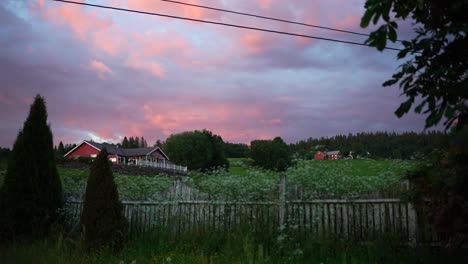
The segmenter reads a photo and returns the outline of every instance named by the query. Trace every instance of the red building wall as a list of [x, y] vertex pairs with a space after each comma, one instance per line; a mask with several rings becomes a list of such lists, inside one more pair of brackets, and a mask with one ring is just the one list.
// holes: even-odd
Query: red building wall
[[89, 157], [93, 154], [97, 154], [96, 155], [100, 152], [98, 150], [85, 143], [84, 143], [74, 150], [74, 151], [67, 155], [67, 158], [84, 157]]
[[317, 160], [324, 160], [325, 158], [325, 154], [322, 152], [320, 151], [318, 152], [314, 155], [314, 159]]

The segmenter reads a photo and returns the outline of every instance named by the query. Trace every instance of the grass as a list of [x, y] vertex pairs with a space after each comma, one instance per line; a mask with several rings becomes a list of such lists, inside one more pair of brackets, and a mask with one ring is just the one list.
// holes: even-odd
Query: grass
[[248, 164], [249, 159], [243, 158], [229, 158], [228, 160], [230, 165], [229, 168], [229, 173], [232, 175], [238, 175], [243, 176], [247, 175], [249, 167], [247, 164]]
[[83, 251], [79, 236], [60, 233], [29, 244], [14, 243], [0, 248], [0, 258], [3, 263], [146, 263], [294, 263], [450, 263], [467, 263], [468, 259], [466, 254], [454, 255], [448, 255], [442, 251], [431, 250], [424, 247], [411, 247], [391, 237], [384, 237], [373, 243], [352, 243], [329, 239], [320, 239], [300, 233], [284, 233], [281, 240], [277, 233], [252, 232], [247, 229], [239, 229], [228, 234], [203, 230], [196, 230], [191, 233], [180, 234], [176, 236], [163, 229], [158, 229], [138, 238], [131, 240], [121, 253], [114, 254], [107, 250], [91, 253]]

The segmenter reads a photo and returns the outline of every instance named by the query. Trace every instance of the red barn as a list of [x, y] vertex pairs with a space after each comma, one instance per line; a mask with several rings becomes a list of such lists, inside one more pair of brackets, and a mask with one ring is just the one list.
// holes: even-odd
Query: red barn
[[314, 159], [317, 160], [334, 160], [342, 158], [340, 157], [342, 156], [340, 151], [329, 151], [321, 152], [323, 151], [319, 151], [314, 155]]
[[113, 145], [106, 143], [99, 143], [91, 141], [84, 141], [78, 145], [66, 154], [65, 153], [64, 157], [71, 158], [86, 157], [95, 158], [102, 148], [106, 147], [108, 154], [109, 160], [115, 164], [136, 164], [140, 160], [146, 160], [154, 162], [159, 162], [164, 163], [170, 159], [167, 156], [159, 147], [137, 148], [133, 148], [127, 149], [123, 148], [119, 148]]
[[317, 160], [324, 160], [326, 156], [324, 152], [320, 151], [319, 151], [314, 155], [314, 159]]

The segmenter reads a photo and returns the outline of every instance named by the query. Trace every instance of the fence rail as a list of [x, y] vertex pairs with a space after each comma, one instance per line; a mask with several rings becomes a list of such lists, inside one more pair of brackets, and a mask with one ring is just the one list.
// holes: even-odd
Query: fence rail
[[185, 166], [181, 166], [166, 162], [159, 162], [146, 160], [142, 159], [143, 160], [136, 160], [136, 165], [140, 166], [144, 166], [160, 168], [162, 169], [178, 171], [187, 172], [187, 167]]
[[[166, 227], [171, 226], [177, 233], [198, 228], [212, 228], [227, 231], [242, 225], [248, 225], [252, 230], [265, 229], [278, 230], [283, 227], [287, 227], [310, 233], [314, 235], [332, 235], [339, 238], [357, 240], [366, 240], [384, 233], [391, 233], [396, 234], [409, 241], [414, 241], [416, 237], [416, 221], [415, 212], [411, 204], [395, 199], [371, 199], [367, 200], [322, 200], [300, 201], [287, 201], [283, 204], [280, 200], [260, 202], [256, 201], [238, 202], [214, 201], [181, 201], [143, 202], [127, 201], [123, 202], [125, 217], [129, 220], [131, 233], [136, 234], [148, 231], [156, 227]], [[68, 201], [66, 207], [70, 226], [78, 228], [79, 218], [82, 207], [82, 201]]]

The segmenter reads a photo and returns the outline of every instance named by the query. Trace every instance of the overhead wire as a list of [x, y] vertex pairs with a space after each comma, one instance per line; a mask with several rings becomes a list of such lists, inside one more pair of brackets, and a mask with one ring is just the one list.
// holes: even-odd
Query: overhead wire
[[286, 23], [304, 26], [322, 29], [344, 33], [356, 35], [369, 37], [371, 35], [348, 30], [334, 28], [306, 23], [289, 20], [278, 18], [249, 13], [237, 11], [226, 9], [218, 8], [202, 5], [193, 4], [189, 3], [171, 0], [162, 0], [160, 1], [176, 4], [194, 7], [206, 9], [215, 11], [235, 14], [245, 16], [253, 17], [268, 20]]
[[[363, 43], [343, 40], [321, 37], [309, 35], [294, 33], [283, 31], [254, 27], [240, 25], [228, 23], [212, 21], [198, 19], [178, 16], [145, 11], [130, 9], [104, 5], [92, 4], [83, 2], [79, 2], [68, 0], [51, 0], [53, 1], [71, 4], [86, 6], [105, 9], [134, 13], [164, 17], [183, 20], [203, 23], [224, 26], [245, 29], [265, 32], [278, 34], [298, 37], [328, 41], [334, 42], [361, 46], [372, 47], [371, 45]], [[384, 49], [388, 50], [401, 51], [402, 49], [391, 47], [385, 47]]]

